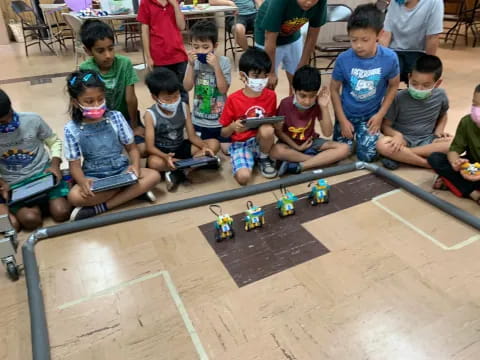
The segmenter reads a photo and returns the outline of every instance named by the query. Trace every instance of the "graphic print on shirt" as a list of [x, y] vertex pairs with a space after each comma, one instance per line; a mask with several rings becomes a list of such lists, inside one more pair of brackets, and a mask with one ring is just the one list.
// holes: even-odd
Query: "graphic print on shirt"
[[261, 118], [265, 117], [266, 112], [264, 108], [256, 105], [253, 106], [247, 109], [244, 116], [246, 118]]
[[2, 154], [0, 160], [5, 167], [10, 171], [18, 171], [22, 169], [27, 166], [35, 159], [36, 155], [35, 153], [31, 151], [14, 148]]
[[218, 90], [214, 73], [206, 72], [200, 72], [197, 77], [194, 92], [194, 101], [195, 117], [210, 120], [217, 120], [223, 109], [225, 104], [222, 94]]
[[290, 19], [284, 22], [281, 26], [279, 35], [282, 36], [289, 36], [293, 34], [299, 30], [303, 25], [309, 21], [309, 19], [305, 17], [301, 17], [303, 18], [298, 18]]
[[312, 124], [312, 119], [310, 119], [306, 125], [305, 127], [301, 127], [289, 126], [288, 129], [289, 134], [290, 132], [290, 137], [295, 140], [296, 139], [303, 141], [305, 140], [305, 132], [309, 129]]
[[351, 94], [353, 98], [360, 102], [368, 101], [375, 97], [376, 93], [377, 86], [381, 79], [382, 68], [380, 66], [379, 68], [371, 69], [366, 70], [357, 68], [352, 68], [350, 80]]

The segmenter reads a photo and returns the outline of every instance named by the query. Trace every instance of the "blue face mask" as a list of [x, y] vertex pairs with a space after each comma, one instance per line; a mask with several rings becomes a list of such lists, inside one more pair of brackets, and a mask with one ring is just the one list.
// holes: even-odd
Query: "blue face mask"
[[0, 133], [10, 133], [18, 129], [19, 125], [20, 125], [19, 121], [19, 117], [17, 113], [13, 112], [12, 118], [10, 122], [6, 124], [0, 124]]
[[311, 108], [315, 105], [315, 102], [313, 103], [309, 106], [305, 106], [300, 104], [297, 99], [295, 95], [294, 95], [293, 99], [293, 103], [298, 109], [303, 110], [307, 110]]
[[397, 4], [401, 6], [406, 4], [408, 0], [394, 0], [398, 3]]
[[179, 97], [178, 100], [173, 103], [168, 104], [160, 102], [158, 102], [159, 107], [163, 110], [174, 113], [177, 109], [181, 101], [181, 97]]

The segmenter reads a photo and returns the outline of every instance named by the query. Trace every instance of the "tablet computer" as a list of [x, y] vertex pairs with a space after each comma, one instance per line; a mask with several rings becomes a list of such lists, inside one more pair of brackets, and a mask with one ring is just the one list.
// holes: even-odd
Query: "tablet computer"
[[175, 162], [176, 169], [180, 169], [193, 168], [205, 166], [210, 165], [215, 165], [219, 166], [220, 164], [220, 160], [218, 157], [214, 156], [202, 156], [198, 157], [194, 157], [192, 158], [179, 160]]
[[100, 179], [97, 179], [93, 181], [91, 190], [94, 192], [100, 192], [113, 189], [124, 187], [137, 183], [138, 179], [136, 175], [132, 172], [129, 172], [115, 175]]
[[11, 190], [10, 194], [10, 198], [9, 205], [13, 205], [17, 204], [21, 202], [28, 202], [33, 203], [43, 197], [50, 190], [55, 187], [55, 176], [50, 173], [29, 183], [21, 186], [17, 188]]
[[242, 121], [242, 122], [247, 128], [252, 129], [257, 128], [263, 124], [267, 123], [272, 124], [284, 121], [285, 116], [274, 116], [272, 117], [251, 118], [247, 118]]

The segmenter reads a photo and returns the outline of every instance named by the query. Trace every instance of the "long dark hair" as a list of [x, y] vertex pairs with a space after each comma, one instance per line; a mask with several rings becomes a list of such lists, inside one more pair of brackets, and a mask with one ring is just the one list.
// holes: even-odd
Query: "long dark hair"
[[73, 121], [77, 123], [82, 123], [83, 117], [82, 110], [73, 104], [73, 99], [78, 99], [78, 97], [84, 93], [87, 88], [100, 88], [104, 93], [106, 88], [103, 80], [99, 73], [95, 71], [91, 70], [80, 70], [72, 73], [67, 77], [67, 90], [70, 97], [69, 113]]

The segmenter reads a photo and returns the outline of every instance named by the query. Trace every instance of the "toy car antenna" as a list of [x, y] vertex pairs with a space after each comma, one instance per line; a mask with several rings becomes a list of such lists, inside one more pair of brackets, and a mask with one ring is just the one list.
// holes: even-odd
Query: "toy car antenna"
[[[213, 204], [209, 206], [209, 210], [217, 217], [220, 217], [218, 216], [223, 215], [223, 212], [221, 206], [216, 204]], [[214, 209], [214, 208], [218, 209], [219, 213], [217, 213]]]
[[253, 202], [249, 200], [248, 202], [247, 200], [247, 209], [249, 209], [253, 208]]
[[280, 187], [280, 191], [282, 195], [286, 195], [288, 191], [288, 190], [285, 185], [281, 185]]
[[311, 181], [308, 185], [309, 188], [311, 185], [315, 183], [315, 181]]

